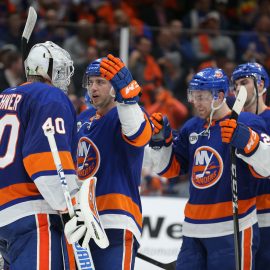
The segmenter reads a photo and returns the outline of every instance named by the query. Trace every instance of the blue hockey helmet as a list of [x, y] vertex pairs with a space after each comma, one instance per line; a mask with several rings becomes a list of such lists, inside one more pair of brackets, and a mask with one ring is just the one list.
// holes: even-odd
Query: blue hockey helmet
[[255, 77], [258, 82], [259, 82], [262, 80], [264, 80], [264, 87], [267, 88], [269, 87], [269, 77], [266, 71], [262, 65], [258, 63], [254, 62], [254, 63], [249, 62], [249, 63], [242, 64], [237, 66], [234, 70], [232, 74], [232, 81], [233, 83], [238, 79], [246, 77]]
[[190, 97], [190, 93], [193, 91], [210, 91], [215, 99], [216, 97], [217, 99], [218, 92], [223, 91], [226, 98], [229, 90], [229, 80], [227, 76], [222, 69], [216, 68], [206, 68], [195, 74], [189, 84], [188, 91], [188, 97]]
[[83, 79], [83, 87], [86, 88], [87, 88], [88, 80], [89, 77], [92, 76], [99, 76], [101, 75], [100, 70], [100, 63], [103, 58], [100, 58], [93, 61], [87, 66]]

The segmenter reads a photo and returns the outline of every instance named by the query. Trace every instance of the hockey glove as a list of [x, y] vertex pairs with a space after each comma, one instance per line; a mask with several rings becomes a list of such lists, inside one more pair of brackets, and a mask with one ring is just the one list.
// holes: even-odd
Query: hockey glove
[[141, 93], [141, 88], [138, 84], [137, 81], [133, 80], [132, 76], [130, 72], [123, 62], [118, 58], [114, 57], [113, 55], [109, 54], [106, 58], [102, 59], [100, 66], [100, 70], [101, 76], [110, 81], [113, 87], [116, 92], [116, 101], [120, 103], [131, 104], [137, 103], [139, 100], [139, 96]]
[[93, 238], [97, 245], [102, 248], [106, 248], [109, 244], [109, 242], [101, 222], [99, 216], [96, 206], [95, 199], [95, 190], [96, 178], [92, 177], [84, 181], [79, 192], [76, 194], [75, 199], [76, 203], [74, 207], [75, 214], [65, 225], [65, 234], [67, 239], [70, 244], [77, 242], [85, 249], [89, 244], [90, 239]]
[[162, 115], [161, 113], [153, 113], [150, 118], [151, 121], [154, 127], [153, 134], [154, 134], [151, 139], [149, 143], [149, 146], [154, 149], [159, 149], [163, 146], [167, 147], [171, 144], [173, 139], [172, 132], [169, 122], [167, 117]]
[[234, 147], [238, 149], [240, 153], [241, 153], [248, 156], [252, 155], [256, 150], [259, 145], [259, 140], [260, 142], [259, 136], [257, 133], [245, 125], [241, 123], [237, 123], [235, 119], [227, 119], [221, 122], [220, 121], [222, 142], [227, 143], [231, 143]]

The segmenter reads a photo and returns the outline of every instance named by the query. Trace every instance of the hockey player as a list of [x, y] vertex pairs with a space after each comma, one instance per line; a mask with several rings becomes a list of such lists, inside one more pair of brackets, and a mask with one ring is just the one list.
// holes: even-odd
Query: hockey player
[[[76, 153], [76, 143], [73, 144], [76, 134], [76, 115], [72, 105], [65, 93], [69, 84], [74, 69], [72, 60], [67, 52], [52, 42], [47, 41], [33, 46], [25, 62], [25, 71], [28, 82], [20, 86], [9, 88], [2, 92], [0, 96], [0, 169], [0, 251], [10, 268], [15, 270], [28, 269], [26, 270], [47, 269], [63, 270], [64, 266], [62, 246], [63, 227], [59, 211], [65, 212], [67, 207], [60, 182], [49, 146], [48, 141], [43, 132], [43, 127], [49, 127], [55, 130], [55, 137], [63, 167], [70, 191], [73, 195], [78, 189], [76, 182], [73, 158]], [[70, 269], [75, 269], [73, 264]]]
[[[269, 157], [270, 159], [269, 151], [270, 137], [269, 139], [270, 129], [270, 110], [265, 103], [263, 96], [269, 86], [269, 77], [263, 66], [257, 63], [245, 63], [247, 64], [242, 64], [236, 67], [232, 75], [232, 81], [236, 95], [241, 85], [246, 87], [248, 95], [247, 101], [244, 107], [244, 110], [258, 115], [262, 117], [266, 123], [268, 134], [262, 134], [264, 143], [260, 145], [259, 149], [253, 155], [254, 162], [259, 162], [262, 168], [260, 173], [264, 172], [264, 176], [269, 176], [270, 174]], [[258, 251], [256, 254], [256, 270], [265, 269], [270, 266], [270, 243], [268, 239], [270, 238], [270, 205], [269, 201], [270, 195], [270, 189], [269, 178], [258, 180], [258, 193], [256, 200], [258, 223], [260, 230], [260, 243]], [[252, 159], [243, 157], [252, 165]]]
[[[228, 78], [221, 69], [213, 68], [206, 68], [193, 76], [189, 84], [188, 97], [192, 103], [198, 115], [187, 121], [171, 145], [169, 139], [171, 135], [170, 128], [166, 123], [161, 124], [162, 115], [153, 113], [152, 118], [157, 135], [163, 130], [163, 139], [156, 142], [152, 140], [150, 144], [153, 148], [149, 150], [152, 162], [156, 172], [163, 176], [170, 178], [182, 173], [190, 173], [190, 197], [185, 209], [185, 218], [183, 228], [183, 243], [177, 261], [177, 269], [186, 270], [195, 269], [206, 270], [235, 270], [234, 230], [232, 212], [232, 201], [230, 161], [230, 150], [229, 145], [222, 142], [225, 136], [221, 131], [231, 112], [225, 101], [229, 86]], [[259, 244], [255, 192], [256, 182], [247, 164], [238, 157], [236, 165], [237, 171], [239, 215], [242, 269], [255, 269], [254, 258]], [[258, 117], [249, 113], [240, 113], [239, 121], [231, 143], [243, 154], [250, 155], [257, 149], [259, 142], [259, 134], [264, 132], [264, 122]], [[239, 122], [243, 122], [254, 130], [243, 128]]]
[[[81, 124], [78, 133], [79, 140], [77, 153], [78, 167], [77, 172], [79, 180], [83, 181], [90, 176], [94, 175], [97, 177], [96, 200], [98, 211], [110, 243], [109, 247], [101, 250], [91, 239], [90, 247], [96, 270], [108, 269], [113, 270], [125, 270], [134, 269], [134, 263], [141, 236], [142, 226], [142, 214], [139, 190], [144, 147], [149, 141], [152, 135], [152, 128], [149, 120], [138, 104], [139, 96], [141, 89], [121, 60], [109, 54], [108, 56], [91, 62], [85, 71], [84, 85], [87, 89], [95, 110], [89, 109], [87, 118], [85, 113], [83, 119], [89, 119]], [[73, 232], [69, 232], [68, 241]]]

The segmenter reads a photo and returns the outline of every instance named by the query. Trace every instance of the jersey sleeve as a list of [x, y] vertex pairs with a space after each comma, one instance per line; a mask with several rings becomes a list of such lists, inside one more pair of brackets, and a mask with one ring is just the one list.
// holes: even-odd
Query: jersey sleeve
[[236, 153], [237, 156], [250, 165], [250, 169], [252, 174], [257, 178], [265, 177], [269, 177], [270, 175], [270, 170], [269, 166], [270, 162], [270, 147], [269, 145], [264, 143], [265, 135], [267, 133], [266, 128], [265, 121], [260, 117], [256, 115], [250, 115], [250, 113], [248, 119], [245, 117], [244, 119], [240, 119], [240, 121], [243, 121], [246, 125], [259, 134], [260, 140], [259, 145], [255, 152], [250, 156], [246, 156], [241, 154], [242, 153]]
[[55, 130], [55, 138], [59, 153], [59, 154], [70, 192], [73, 193], [77, 188], [75, 176], [74, 160], [73, 160], [75, 148], [74, 141], [76, 133], [76, 117], [67, 99], [57, 101], [53, 101], [43, 104], [41, 102], [37, 102], [31, 106], [29, 113], [29, 121], [28, 119], [26, 130], [22, 152], [23, 152], [23, 160], [26, 171], [35, 183], [44, 198], [54, 210], [64, 210], [66, 207], [60, 180], [59, 180], [47, 138], [44, 134], [42, 126], [44, 125], [52, 125]]
[[146, 113], [142, 110], [138, 104], [131, 104], [127, 105], [127, 104], [118, 103], [117, 106], [118, 115], [120, 120], [122, 131], [123, 137], [126, 142], [136, 147], [140, 147], [144, 146], [148, 143], [151, 138], [152, 134], [152, 127], [149, 119]]

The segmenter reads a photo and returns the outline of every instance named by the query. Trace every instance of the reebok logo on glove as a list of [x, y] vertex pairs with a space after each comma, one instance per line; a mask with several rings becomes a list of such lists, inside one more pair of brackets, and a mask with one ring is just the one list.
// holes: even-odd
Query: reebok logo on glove
[[121, 90], [121, 93], [122, 97], [127, 99], [128, 98], [132, 98], [136, 96], [140, 93], [141, 89], [137, 82], [138, 81], [133, 80], [127, 87]]
[[120, 103], [131, 104], [136, 104], [139, 100], [139, 96], [141, 92], [141, 89], [137, 82], [133, 79], [131, 74], [129, 70], [119, 58], [112, 56], [114, 55], [108, 54], [107, 58], [103, 58], [100, 64], [100, 70], [101, 76], [110, 81], [116, 93], [116, 101]]
[[249, 153], [253, 151], [256, 147], [258, 143], [259, 139], [259, 138], [258, 134], [254, 131], [250, 129], [251, 132], [249, 140], [245, 148], [244, 149], [245, 153]]

